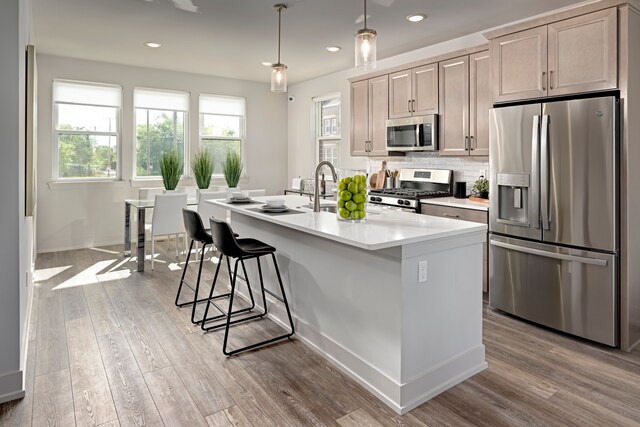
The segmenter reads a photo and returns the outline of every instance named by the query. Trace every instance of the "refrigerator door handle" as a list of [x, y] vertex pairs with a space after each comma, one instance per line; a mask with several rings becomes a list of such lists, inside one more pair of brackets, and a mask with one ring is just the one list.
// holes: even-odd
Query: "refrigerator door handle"
[[491, 240], [490, 245], [506, 249], [539, 256], [556, 259], [577, 262], [596, 266], [605, 267], [608, 265], [608, 261], [603, 259], [598, 259], [552, 252], [512, 244], [499, 241]]
[[540, 140], [541, 142], [540, 177], [540, 184], [541, 206], [540, 205], [542, 228], [544, 230], [550, 230], [549, 203], [549, 142], [548, 140], [550, 117], [549, 115], [542, 115], [541, 136]]
[[[540, 183], [539, 178], [540, 163], [539, 162], [539, 143], [540, 121], [540, 115], [533, 115], [532, 138], [532, 183], [531, 185], [535, 188], [539, 188]], [[534, 218], [535, 228], [540, 229], [541, 224], [540, 211], [538, 208], [538, 218]], [[533, 202], [537, 203], [537, 200]]]

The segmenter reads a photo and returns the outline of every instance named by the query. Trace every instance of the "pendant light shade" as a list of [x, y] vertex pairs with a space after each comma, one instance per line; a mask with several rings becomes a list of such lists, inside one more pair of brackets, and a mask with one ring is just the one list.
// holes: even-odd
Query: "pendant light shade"
[[271, 78], [271, 92], [287, 92], [287, 77], [286, 72], [287, 66], [283, 64], [278, 63], [272, 65]]
[[272, 65], [271, 78], [271, 92], [278, 92], [282, 93], [287, 91], [287, 78], [286, 74], [287, 66], [280, 62], [281, 33], [281, 13], [282, 9], [286, 9], [286, 5], [282, 4], [278, 4], [273, 7], [278, 13], [278, 56], [277, 63]]
[[367, 28], [367, 19], [366, 0], [364, 0], [364, 28], [357, 31], [355, 38], [355, 65], [357, 69], [366, 70], [370, 70], [376, 68], [376, 38], [377, 34], [375, 30]]

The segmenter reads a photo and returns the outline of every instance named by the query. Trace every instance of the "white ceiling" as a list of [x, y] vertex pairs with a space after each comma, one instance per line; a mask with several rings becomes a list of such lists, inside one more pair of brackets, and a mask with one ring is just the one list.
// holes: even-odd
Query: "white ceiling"
[[[270, 76], [268, 68], [260, 64], [264, 61], [275, 62], [277, 57], [277, 13], [272, 9], [277, 0], [191, 0], [199, 8], [196, 14], [177, 9], [170, 0], [33, 0], [33, 16], [36, 46], [39, 52], [63, 56], [267, 82]], [[378, 31], [378, 59], [384, 58], [577, 3], [584, 0], [368, 0], [368, 26]], [[363, 2], [359, 0], [284, 0], [289, 8], [282, 12], [282, 62], [288, 66], [289, 83], [297, 82], [353, 67], [353, 35], [362, 25]], [[425, 13], [429, 17], [421, 23], [409, 23], [404, 17], [415, 13]], [[143, 44], [149, 40], [163, 43], [160, 49], [150, 49]], [[343, 47], [339, 53], [329, 53], [325, 49], [329, 44]]]

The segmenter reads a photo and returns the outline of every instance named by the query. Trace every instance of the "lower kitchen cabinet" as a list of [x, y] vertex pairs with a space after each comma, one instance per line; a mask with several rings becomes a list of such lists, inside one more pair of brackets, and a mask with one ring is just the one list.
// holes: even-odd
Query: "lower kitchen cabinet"
[[[450, 218], [479, 223], [488, 224], [488, 211], [447, 206], [431, 204], [427, 201], [422, 203], [421, 208], [421, 213], [427, 215]], [[488, 292], [488, 239], [485, 239], [485, 242], [483, 246], [483, 292]]]

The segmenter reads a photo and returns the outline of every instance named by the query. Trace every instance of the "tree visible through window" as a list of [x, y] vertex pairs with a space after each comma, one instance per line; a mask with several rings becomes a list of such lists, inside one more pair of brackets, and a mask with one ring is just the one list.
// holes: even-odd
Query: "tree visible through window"
[[222, 170], [220, 164], [225, 158], [228, 150], [234, 150], [243, 155], [243, 146], [245, 127], [245, 98], [228, 97], [207, 95], [200, 95], [200, 147], [213, 154], [215, 160], [214, 167], [214, 175], [222, 175]]
[[121, 88], [117, 86], [63, 81], [54, 81], [53, 88], [55, 140], [56, 146], [54, 157], [54, 179], [116, 179], [119, 175], [118, 159], [119, 155]]
[[160, 177], [160, 160], [164, 152], [176, 150], [179, 158], [184, 162], [185, 154], [187, 112], [188, 106], [189, 94], [182, 92], [174, 92], [144, 89], [135, 89], [134, 94], [136, 145], [136, 165], [135, 176], [140, 177]]
[[339, 95], [324, 97], [315, 99], [316, 104], [317, 124], [317, 161], [330, 161], [334, 166], [339, 167], [339, 147], [341, 136], [340, 124], [341, 102]]

